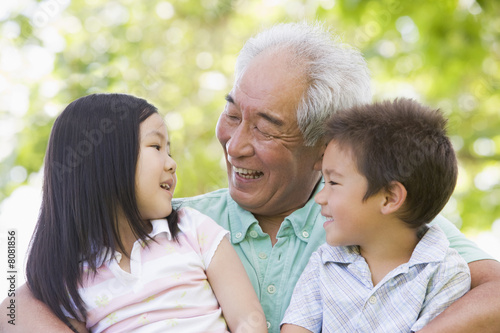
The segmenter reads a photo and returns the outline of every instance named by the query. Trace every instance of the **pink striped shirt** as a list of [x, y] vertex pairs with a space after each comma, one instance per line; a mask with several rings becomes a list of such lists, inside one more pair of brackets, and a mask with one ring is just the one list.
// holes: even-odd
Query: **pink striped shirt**
[[143, 242], [136, 241], [131, 252], [130, 274], [119, 267], [122, 254], [116, 253], [114, 257], [110, 256], [99, 269], [94, 279], [91, 273], [84, 277], [79, 291], [88, 312], [86, 321], [87, 327], [92, 332], [149, 332], [227, 332], [226, 324], [222, 316], [221, 309], [207, 279], [206, 270], [221, 240], [229, 233], [208, 217], [191, 208], [182, 208], [179, 212], [179, 225], [180, 231], [177, 242], [173, 240], [166, 220], [152, 220], [153, 231], [149, 235], [157, 242], [149, 241], [147, 248]]

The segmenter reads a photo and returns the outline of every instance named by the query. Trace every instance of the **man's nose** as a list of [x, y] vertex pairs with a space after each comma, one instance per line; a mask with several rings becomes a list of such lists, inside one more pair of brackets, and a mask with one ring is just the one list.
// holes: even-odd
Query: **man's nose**
[[228, 155], [236, 158], [239, 157], [246, 157], [250, 156], [254, 154], [254, 148], [252, 142], [252, 135], [249, 126], [246, 126], [245, 122], [241, 122], [230, 134], [229, 140], [226, 143], [226, 148]]

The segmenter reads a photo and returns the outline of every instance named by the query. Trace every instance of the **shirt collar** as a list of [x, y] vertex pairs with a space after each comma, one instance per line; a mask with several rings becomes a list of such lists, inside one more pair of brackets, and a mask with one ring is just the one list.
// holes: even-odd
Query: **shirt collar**
[[[296, 236], [303, 241], [307, 243], [309, 240], [313, 230], [315, 223], [318, 223], [316, 217], [324, 218], [321, 216], [321, 206], [314, 201], [314, 198], [319, 191], [324, 187], [324, 180], [325, 179], [321, 178], [314, 190], [310, 198], [306, 204], [301, 208], [297, 210], [285, 218], [285, 222], [288, 221], [291, 225]], [[279, 230], [277, 235], [281, 235]]]
[[[449, 243], [443, 231], [436, 226], [430, 226], [429, 230], [424, 235], [415, 248], [407, 265], [408, 268], [418, 264], [424, 264], [432, 262], [438, 262], [443, 261], [447, 253]], [[344, 263], [347, 264], [355, 262], [360, 257], [359, 248], [358, 246], [346, 246], [332, 247], [325, 243], [321, 258], [323, 263], [330, 262]]]
[[330, 262], [345, 264], [349, 264], [354, 262], [360, 259], [360, 254], [358, 246], [331, 246], [327, 244], [321, 245], [321, 259], [323, 264]]
[[435, 226], [430, 226], [428, 231], [424, 235], [417, 245], [411, 257], [409, 262], [409, 266], [423, 263], [438, 262], [443, 261], [448, 251], [449, 243], [444, 233], [439, 227]]
[[[157, 219], [155, 220], [151, 220], [152, 227], [152, 231], [149, 235], [152, 239], [156, 236], [161, 233], [166, 233], [167, 235], [168, 240], [172, 240], [172, 236], [171, 232], [169, 228], [168, 221], [165, 219]], [[180, 229], [181, 228], [181, 224], [179, 224]]]
[[[172, 241], [172, 236], [168, 225], [168, 221], [165, 219], [159, 219], [155, 220], [151, 220], [152, 230], [149, 234], [150, 237], [153, 238], [161, 233], [166, 233], [167, 239]], [[98, 254], [96, 262], [98, 263], [103, 262], [101, 263], [106, 263], [115, 258], [118, 263], [121, 261], [122, 255], [120, 252], [116, 251], [113, 253], [105, 250], [107, 249], [102, 249]], [[141, 246], [143, 247], [145, 246], [144, 242], [140, 240], [136, 240], [136, 242], [140, 242]], [[182, 224], [179, 224], [179, 227], [182, 231]]]
[[[314, 225], [316, 221], [316, 216], [320, 215], [321, 208], [314, 200], [315, 195], [323, 188], [325, 179], [321, 178], [316, 187], [311, 197], [303, 207], [295, 211], [285, 218], [278, 232], [277, 236], [283, 236], [288, 232], [287, 229], [291, 229], [300, 240], [308, 242], [310, 236]], [[231, 236], [231, 242], [235, 244], [239, 243], [245, 239], [247, 233], [253, 225], [258, 224], [258, 222], [254, 215], [240, 207], [231, 197], [228, 190], [227, 193], [227, 206], [229, 210], [229, 221]], [[290, 224], [293, 228], [287, 228]]]
[[229, 223], [230, 227], [231, 241], [233, 244], [237, 244], [244, 240], [251, 226], [258, 223], [257, 219], [255, 218], [253, 214], [245, 210], [238, 205], [231, 197], [228, 190], [227, 195], [227, 206], [229, 210]]

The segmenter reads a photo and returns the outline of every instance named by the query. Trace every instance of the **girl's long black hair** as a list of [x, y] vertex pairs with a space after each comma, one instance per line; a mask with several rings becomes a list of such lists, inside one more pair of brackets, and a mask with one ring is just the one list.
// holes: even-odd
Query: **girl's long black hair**
[[[49, 306], [58, 317], [74, 330], [63, 312], [62, 307], [74, 318], [85, 321], [86, 313], [83, 301], [78, 292], [78, 287], [82, 279], [84, 262], [89, 263], [89, 270], [94, 273], [106, 256], [100, 258], [99, 253], [105, 249], [111, 256], [118, 249], [126, 253], [120, 238], [117, 218], [119, 209], [125, 215], [131, 228], [138, 239], [146, 240], [148, 236], [147, 225], [141, 218], [137, 205], [135, 191], [135, 178], [139, 149], [139, 124], [158, 110], [143, 99], [123, 94], [94, 94], [76, 100], [68, 105], [55, 121], [50, 137], [45, 159], [42, 203], [38, 220], [31, 242], [27, 264], [27, 283], [34, 296]], [[167, 218], [173, 237], [178, 235], [177, 214], [175, 208]]]

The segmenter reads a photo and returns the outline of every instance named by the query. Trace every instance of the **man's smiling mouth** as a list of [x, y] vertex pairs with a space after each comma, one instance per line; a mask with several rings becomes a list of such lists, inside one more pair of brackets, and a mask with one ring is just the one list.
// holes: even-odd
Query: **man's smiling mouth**
[[264, 175], [263, 172], [258, 171], [254, 170], [246, 169], [242, 168], [238, 168], [233, 166], [233, 171], [239, 175], [241, 177], [247, 179], [257, 179], [263, 176]]

